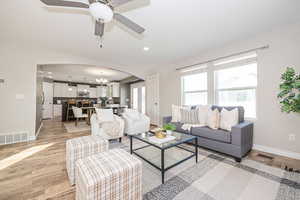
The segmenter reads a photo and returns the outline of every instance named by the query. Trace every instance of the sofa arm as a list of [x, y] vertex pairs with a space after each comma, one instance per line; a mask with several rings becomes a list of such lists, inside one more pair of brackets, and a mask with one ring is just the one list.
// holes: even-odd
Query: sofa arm
[[172, 118], [172, 116], [165, 116], [167, 117], [163, 117], [163, 125], [171, 122]]
[[245, 121], [233, 127], [232, 128], [231, 132], [232, 136], [232, 144], [235, 145], [245, 147], [252, 147], [253, 145], [253, 122]]

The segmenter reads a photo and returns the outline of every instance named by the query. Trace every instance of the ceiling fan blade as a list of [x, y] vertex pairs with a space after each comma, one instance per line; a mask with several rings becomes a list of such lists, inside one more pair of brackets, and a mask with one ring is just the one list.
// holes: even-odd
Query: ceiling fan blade
[[145, 29], [137, 24], [126, 17], [120, 14], [116, 13], [114, 15], [114, 19], [115, 19], [130, 29], [140, 34], [144, 32], [145, 30]]
[[96, 21], [95, 28], [95, 35], [102, 37], [104, 34], [104, 23], [102, 23], [98, 21]]
[[84, 3], [79, 2], [75, 2], [60, 0], [42, 0], [40, 1], [49, 6], [55, 6], [68, 7], [85, 8], [89, 8], [89, 5], [88, 5]]
[[127, 3], [133, 0], [108, 0], [110, 4], [112, 4], [113, 7], [116, 7]]

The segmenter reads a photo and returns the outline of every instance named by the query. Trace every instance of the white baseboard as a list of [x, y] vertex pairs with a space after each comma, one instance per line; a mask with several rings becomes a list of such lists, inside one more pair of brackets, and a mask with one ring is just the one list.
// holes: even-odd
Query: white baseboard
[[253, 149], [261, 151], [268, 153], [274, 154], [287, 157], [295, 159], [299, 159], [300, 161], [300, 153], [293, 152], [284, 150], [278, 149], [271, 147], [264, 146], [262, 145], [258, 145], [254, 144], [253, 147]]
[[29, 140], [27, 141], [32, 141], [36, 140], [36, 136], [29, 136]]

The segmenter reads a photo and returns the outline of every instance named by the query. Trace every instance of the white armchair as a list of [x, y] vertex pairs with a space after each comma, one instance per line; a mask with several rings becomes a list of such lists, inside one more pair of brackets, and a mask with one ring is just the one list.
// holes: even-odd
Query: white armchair
[[126, 109], [122, 116], [125, 122], [125, 130], [124, 132], [129, 135], [132, 135], [141, 133], [148, 132], [150, 128], [150, 118], [144, 114], [138, 112], [138, 111], [131, 109]]
[[93, 114], [91, 117], [90, 121], [91, 123], [91, 135], [97, 135], [102, 137], [103, 138], [108, 140], [113, 139], [119, 139], [120, 143], [121, 141], [121, 140], [124, 135], [124, 120], [120, 117], [116, 115], [113, 116], [114, 120], [115, 121], [105, 122], [100, 122], [97, 117], [97, 114]]

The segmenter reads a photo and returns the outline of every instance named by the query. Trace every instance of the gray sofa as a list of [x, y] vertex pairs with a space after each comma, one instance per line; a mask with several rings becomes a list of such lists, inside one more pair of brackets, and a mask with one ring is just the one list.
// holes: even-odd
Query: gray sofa
[[[233, 127], [232, 128], [231, 132], [224, 130], [220, 129], [216, 130], [205, 127], [194, 127], [189, 131], [184, 130], [181, 128], [184, 123], [177, 122], [175, 123], [171, 122], [172, 117], [164, 117], [163, 122], [164, 124], [168, 123], [172, 123], [176, 125], [176, 131], [188, 134], [191, 134], [198, 137], [198, 146], [206, 148], [226, 154], [234, 157], [237, 162], [240, 162], [243, 157], [252, 149], [253, 143], [253, 122], [244, 121], [244, 107], [225, 107], [227, 110], [231, 110], [235, 108], [238, 108], [239, 114], [239, 124]], [[216, 106], [212, 106], [212, 109], [218, 109], [220, 112], [223, 107]]]

